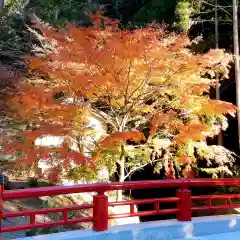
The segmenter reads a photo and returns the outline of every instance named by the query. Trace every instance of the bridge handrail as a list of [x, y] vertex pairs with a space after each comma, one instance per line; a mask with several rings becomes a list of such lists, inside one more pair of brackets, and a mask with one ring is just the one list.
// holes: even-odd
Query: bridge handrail
[[[0, 176], [0, 222], [4, 218], [8, 218], [22, 216], [28, 216], [30, 219], [30, 223], [25, 225], [10, 227], [1, 227], [0, 232], [6, 232], [61, 225], [65, 225], [93, 221], [93, 229], [96, 231], [106, 231], [108, 228], [108, 223], [109, 219], [113, 219], [138, 216], [148, 216], [152, 215], [176, 213], [178, 221], [191, 221], [192, 212], [197, 211], [219, 209], [231, 209], [236, 207], [240, 207], [240, 205], [232, 204], [231, 200], [233, 199], [240, 198], [240, 194], [215, 195], [199, 196], [191, 196], [191, 188], [200, 187], [238, 186], [240, 185], [240, 179], [229, 178], [223, 179], [202, 179], [162, 180], [126, 182], [121, 183], [117, 182], [111, 183], [85, 184], [66, 186], [57, 186], [34, 188], [30, 188], [18, 190], [4, 190], [4, 180]], [[53, 196], [65, 194], [82, 193], [86, 193], [87, 192], [95, 192], [92, 203], [52, 209], [32, 210], [28, 210], [19, 212], [3, 213], [3, 201], [8, 200], [28, 198], [34, 198], [46, 196]], [[132, 200], [117, 202], [108, 202], [108, 197], [105, 193], [109, 191], [122, 190], [149, 189], [156, 189], [158, 188], [173, 188], [177, 189], [176, 197], [139, 200]], [[36, 214], [58, 213], [56, 212], [62, 212], [62, 221], [39, 223], [36, 220]], [[75, 219], [69, 219], [68, 212], [72, 210], [90, 209], [92, 207], [93, 211], [92, 217], [88, 217]], [[129, 213], [115, 214], [109, 214], [108, 208], [111, 206], [121, 206], [124, 205], [129, 205], [130, 209]], [[154, 210], [142, 212], [135, 212], [134, 206], [137, 204], [148, 204], [150, 203], [154, 204]], [[163, 202], [176, 202], [178, 207], [170, 209], [161, 209], [159, 205]], [[196, 207], [192, 207], [192, 201], [196, 200], [206, 200], [206, 206]], [[222, 199], [226, 200], [226, 204], [216, 206], [212, 204], [212, 199]]]

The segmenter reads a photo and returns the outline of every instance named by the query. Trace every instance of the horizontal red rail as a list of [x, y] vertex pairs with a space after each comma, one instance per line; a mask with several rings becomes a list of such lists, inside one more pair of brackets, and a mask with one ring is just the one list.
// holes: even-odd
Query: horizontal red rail
[[137, 217], [150, 216], [162, 214], [163, 214], [163, 215], [176, 213], [180, 210], [176, 209], [163, 209], [165, 210], [161, 210], [157, 211], [158, 210], [147, 211], [141, 212], [131, 213], [115, 214], [109, 215], [109, 219], [115, 219], [131, 217]]
[[1, 232], [10, 232], [26, 230], [34, 229], [39, 228], [52, 227], [64, 225], [68, 225], [80, 223], [86, 222], [90, 222], [93, 221], [92, 217], [84, 217], [86, 218], [76, 219], [72, 219], [65, 221], [66, 220], [61, 220], [52, 222], [48, 222], [32, 224], [22, 225], [17, 226], [3, 227], [1, 228]]
[[196, 211], [201, 211], [216, 210], [227, 210], [231, 209], [238, 208], [240, 207], [239, 203], [238, 205], [233, 205], [230, 207], [226, 205], [209, 206], [196, 207], [192, 207], [191, 209], [193, 212]]
[[[22, 216], [29, 217], [29, 224], [17, 226], [4, 227], [0, 228], [0, 232], [7, 232], [32, 229], [37, 228], [50, 227], [62, 225], [69, 225], [77, 223], [89, 222], [93, 222], [93, 229], [97, 231], [104, 231], [108, 229], [108, 221], [112, 219], [158, 215], [163, 214], [177, 214], [177, 219], [181, 221], [191, 221], [191, 212], [199, 211], [227, 209], [232, 209], [240, 206], [240, 204], [231, 203], [233, 199], [240, 199], [240, 194], [232, 194], [197, 196], [191, 196], [191, 188], [200, 187], [236, 186], [240, 185], [240, 179], [193, 179], [189, 180], [171, 180], [149, 181], [143, 181], [119, 183], [108, 183], [81, 185], [34, 188], [3, 191], [3, 185], [0, 180], [0, 204], [5, 200], [25, 198], [33, 198], [45, 196], [52, 196], [66, 194], [89, 192], [97, 192], [93, 197], [93, 203], [70, 206], [60, 208], [40, 209], [17, 212], [9, 212], [0, 214], [1, 219], [18, 217]], [[116, 202], [108, 202], [108, 197], [104, 194], [108, 191], [121, 190], [148, 189], [156, 188], [173, 188], [178, 189], [176, 197], [160, 198], [137, 200], [131, 200]], [[36, 215], [45, 215], [50, 213], [61, 213], [61, 219], [53, 222], [36, 222]], [[92, 209], [92, 216], [73, 219], [69, 219], [69, 212], [82, 210], [85, 209]], [[117, 206], [129, 206], [129, 210], [125, 213], [117, 214], [109, 212], [109, 207], [115, 207]], [[153, 204], [153, 210], [143, 211], [140, 212], [135, 210], [135, 205], [140, 205], [142, 204]], [[162, 208], [162, 203], [175, 203], [177, 206], [169, 209]], [[192, 202], [198, 201], [205, 201], [205, 206], [192, 206]], [[213, 202], [217, 199], [226, 200], [220, 205], [214, 205]]]
[[136, 200], [132, 200], [116, 202], [111, 202], [107, 205], [110, 206], [121, 206], [135, 204], [135, 205], [144, 204], [158, 203], [171, 202], [178, 202], [179, 200], [179, 198], [175, 197], [170, 197], [168, 198], [158, 198], [152, 199]]
[[35, 215], [42, 215], [52, 213], [57, 213], [67, 211], [67, 212], [69, 211], [80, 210], [93, 208], [93, 204], [83, 204], [85, 205], [80, 205], [70, 206], [62, 208], [54, 208], [48, 209], [32, 210], [17, 212], [13, 212], [3, 213], [3, 218], [11, 218], [23, 216], [30, 216], [34, 214]]
[[211, 195], [197, 196], [193, 196], [191, 197], [193, 201], [194, 200], [200, 200], [215, 199], [230, 199], [228, 198], [235, 199], [240, 199], [240, 194], [226, 194], [222, 195]]
[[[200, 206], [192, 207], [191, 210], [194, 211], [214, 210], [219, 210], [230, 209], [239, 208], [240, 206], [240, 204], [232, 204], [231, 200], [236, 199], [240, 199], [240, 194], [226, 194], [222, 195], [215, 195], [197, 196], [193, 196], [190, 198], [194, 201], [206, 201], [206, 205], [204, 206]], [[212, 200], [225, 200], [225, 204], [212, 205]]]
[[34, 197], [52, 196], [64, 194], [80, 193], [87, 192], [104, 192], [118, 190], [126, 190], [143, 189], [166, 188], [180, 188], [203, 187], [228, 186], [235, 186], [240, 185], [240, 179], [195, 179], [191, 180], [175, 180], [145, 181], [141, 181], [118, 183], [107, 183], [75, 185], [71, 186], [61, 186], [49, 187], [33, 188], [18, 190], [9, 190], [4, 192], [3, 197], [2, 195], [3, 200], [7, 200]]

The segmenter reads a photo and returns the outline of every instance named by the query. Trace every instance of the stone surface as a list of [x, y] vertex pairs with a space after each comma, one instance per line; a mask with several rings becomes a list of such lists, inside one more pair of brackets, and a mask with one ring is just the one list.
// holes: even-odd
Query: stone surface
[[[114, 222], [115, 220], [115, 225], [120, 225], [131, 224], [135, 224], [140, 223], [139, 217], [130, 217], [128, 218], [123, 218], [115, 219]], [[119, 206], [113, 207], [109, 207], [109, 214], [115, 214], [113, 215], [118, 214], [129, 213], [130, 211], [130, 206], [128, 205], [124, 205], [126, 206]], [[138, 210], [137, 212], [137, 208], [134, 204], [134, 212], [136, 212], [137, 214]]]
[[[9, 226], [17, 226], [27, 224], [27, 219], [24, 217], [16, 217], [18, 218], [14, 218], [3, 220], [2, 226], [6, 227]], [[22, 238], [26, 236], [26, 231], [17, 231], [19, 232], [15, 232], [3, 233], [3, 234], [0, 239], [3, 240], [7, 240], [19, 238]]]

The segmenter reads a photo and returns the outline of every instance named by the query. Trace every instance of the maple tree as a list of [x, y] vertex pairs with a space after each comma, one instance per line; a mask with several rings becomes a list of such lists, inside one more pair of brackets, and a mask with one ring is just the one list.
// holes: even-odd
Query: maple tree
[[[19, 132], [15, 137], [10, 139], [6, 142], [5, 151], [12, 152], [27, 152], [20, 160], [30, 163], [38, 156], [43, 157], [49, 156], [49, 152], [58, 156], [65, 169], [72, 160], [89, 170], [108, 165], [111, 173], [118, 172], [120, 182], [126, 181], [135, 171], [142, 169], [148, 164], [156, 165], [156, 173], [163, 166], [167, 177], [173, 178], [177, 177], [176, 169], [180, 169], [182, 177], [193, 177], [196, 173], [196, 158], [194, 151], [197, 142], [204, 142], [207, 138], [217, 134], [219, 128], [217, 118], [224, 120], [225, 113], [234, 115], [236, 108], [230, 103], [221, 101], [211, 100], [208, 93], [211, 87], [215, 86], [214, 76], [217, 71], [222, 77], [226, 77], [228, 73], [228, 64], [232, 57], [221, 50], [214, 50], [202, 55], [192, 53], [189, 39], [184, 35], [178, 35], [168, 32], [161, 26], [154, 24], [137, 30], [119, 29], [118, 22], [105, 17], [100, 12], [92, 16], [93, 25], [86, 28], [69, 25], [67, 29], [62, 30], [49, 28], [41, 29], [44, 33], [46, 38], [54, 42], [57, 50], [44, 57], [28, 57], [30, 74], [37, 76], [40, 81], [35, 79], [26, 81], [18, 86], [18, 94], [10, 98], [8, 103], [12, 110], [14, 118], [19, 118], [29, 122], [31, 127], [28, 131]], [[68, 146], [68, 139], [60, 148], [35, 147], [33, 142], [37, 137], [45, 135], [66, 136], [82, 141], [87, 133], [87, 116], [92, 113], [97, 114], [108, 126], [107, 134], [100, 140], [96, 142], [91, 157], [84, 157], [80, 146], [76, 152], [70, 150]], [[71, 103], [64, 104], [61, 98], [54, 97], [60, 93], [66, 97], [71, 98]]]

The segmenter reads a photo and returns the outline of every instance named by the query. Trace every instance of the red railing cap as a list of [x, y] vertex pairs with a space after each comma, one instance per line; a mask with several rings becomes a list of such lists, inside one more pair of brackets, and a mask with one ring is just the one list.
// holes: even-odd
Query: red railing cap
[[233, 186], [240, 185], [240, 179], [229, 178], [227, 179], [200, 179], [178, 180], [165, 180], [143, 181], [139, 181], [127, 182], [119, 183], [120, 182], [111, 183], [84, 184], [68, 186], [40, 187], [42, 188], [32, 188], [17, 190], [10, 190], [4, 191], [3, 196], [3, 200], [17, 199], [24, 198], [30, 198], [46, 196], [51, 196], [64, 194], [68, 194], [88, 192], [103, 192], [117, 190], [130, 190], [139, 189], [162, 188], [179, 188], [198, 187], [202, 187], [226, 186], [230, 185]]

